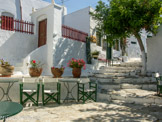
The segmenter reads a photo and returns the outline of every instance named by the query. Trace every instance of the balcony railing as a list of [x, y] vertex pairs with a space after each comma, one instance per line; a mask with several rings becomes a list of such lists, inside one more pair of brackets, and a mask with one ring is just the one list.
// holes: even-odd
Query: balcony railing
[[83, 42], [86, 42], [86, 38], [88, 35], [88, 33], [83, 32], [73, 28], [63, 25], [62, 26], [62, 35], [63, 37], [75, 40]]
[[33, 23], [21, 20], [14, 20], [13, 17], [4, 16], [0, 16], [0, 28], [4, 30], [14, 31], [24, 33], [30, 34], [34, 34], [34, 24]]

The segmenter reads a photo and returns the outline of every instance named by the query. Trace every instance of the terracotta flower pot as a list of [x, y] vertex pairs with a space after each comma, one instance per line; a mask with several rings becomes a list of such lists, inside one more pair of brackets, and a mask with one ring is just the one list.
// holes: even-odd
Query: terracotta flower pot
[[1, 65], [0, 67], [0, 71], [1, 77], [11, 77], [12, 74], [13, 76], [14, 66], [5, 66]]
[[29, 73], [31, 77], [38, 77], [42, 74], [42, 70], [44, 69], [40, 68], [29, 68]]
[[81, 68], [73, 68], [72, 73], [73, 74], [73, 78], [80, 78], [81, 72]]
[[51, 72], [52, 72], [54, 78], [61, 78], [61, 77], [64, 72], [64, 70], [60, 68], [51, 68]]

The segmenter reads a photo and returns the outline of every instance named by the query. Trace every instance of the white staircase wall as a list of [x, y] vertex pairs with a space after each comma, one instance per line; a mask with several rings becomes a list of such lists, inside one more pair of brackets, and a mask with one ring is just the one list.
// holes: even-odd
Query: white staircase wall
[[22, 70], [23, 74], [28, 74], [29, 72], [29, 66], [27, 66], [27, 62], [28, 63], [32, 60], [36, 60], [36, 62], [40, 61], [42, 65], [43, 70], [42, 74], [46, 75], [48, 68], [47, 63], [48, 65], [46, 58], [47, 60], [47, 45], [43, 45], [45, 46], [40, 46], [42, 47], [38, 48], [32, 52], [24, 59], [23, 64], [23, 72]]
[[24, 58], [31, 52], [35, 49], [37, 48], [37, 43], [36, 36], [34, 35], [22, 33], [10, 31], [4, 30], [0, 30], [0, 59], [2, 59], [2, 58], [12, 64], [13, 65], [17, 65], [15, 64], [19, 62]]
[[62, 66], [61, 65], [65, 66], [65, 70], [64, 75], [72, 75], [71, 72], [72, 69], [68, 67], [66, 67], [67, 66], [68, 61], [72, 59], [70, 58], [83, 59], [85, 62], [86, 60], [86, 43], [80, 42], [78, 41], [65, 38], [59, 38], [57, 41], [57, 43], [54, 43], [54, 47], [53, 60], [54, 63], [53, 66], [58, 67]]

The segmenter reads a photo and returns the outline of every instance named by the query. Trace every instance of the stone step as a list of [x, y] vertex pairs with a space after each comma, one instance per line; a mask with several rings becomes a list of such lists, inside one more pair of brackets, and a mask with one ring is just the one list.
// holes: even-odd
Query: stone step
[[15, 67], [22, 67], [23, 65], [23, 63], [21, 62], [19, 62], [15, 64]]
[[128, 62], [126, 63], [114, 64], [114, 66], [118, 66], [129, 67], [142, 67], [142, 63], [140, 62]]
[[128, 84], [124, 83], [122, 84], [114, 84], [104, 85], [100, 85], [98, 86], [99, 90], [102, 90], [100, 91], [105, 90], [112, 90], [127, 89], [140, 89], [149, 90], [156, 91], [157, 87], [158, 86], [154, 83], [155, 84]]
[[112, 66], [123, 67], [142, 67], [142, 65], [140, 64], [130, 64], [124, 63], [126, 64], [115, 64]]
[[110, 70], [106, 69], [108, 70], [97, 70], [96, 69], [95, 74], [99, 73], [97, 74], [108, 73], [124, 73], [134, 72], [138, 73], [136, 72], [141, 72], [141, 70], [120, 70], [108, 69]]
[[94, 77], [102, 78], [106, 78], [119, 77], [129, 77], [133, 76], [134, 77], [138, 77], [135, 72], [130, 72], [132, 73], [105, 73], [99, 74], [95, 74]]
[[128, 67], [116, 66], [104, 66], [100, 68], [103, 69], [122, 69], [120, 70], [125, 69], [141, 69], [141, 67], [136, 66], [132, 67]]
[[14, 72], [21, 71], [23, 70], [23, 67], [14, 67]]
[[102, 101], [105, 100], [111, 101], [112, 100], [120, 100], [124, 101], [128, 103], [143, 104], [153, 104], [162, 105], [162, 97], [156, 96], [156, 92], [152, 91], [137, 89], [122, 89], [118, 91], [111, 91], [107, 93], [98, 93], [98, 98], [99, 102], [101, 99]]
[[149, 84], [156, 83], [156, 79], [152, 77], [124, 77], [110, 78], [101, 78], [91, 77], [90, 79], [93, 81], [98, 81], [98, 83], [102, 85], [105, 85], [108, 84], [106, 85], [113, 84], [128, 83], [131, 84]]
[[15, 76], [22, 76], [24, 74], [20, 71], [14, 71], [13, 74]]
[[101, 66], [100, 71], [102, 70], [106, 72], [109, 71], [113, 71], [111, 72], [116, 71], [122, 71], [126, 72], [137, 71], [141, 71], [141, 68], [137, 67], [102, 67]]

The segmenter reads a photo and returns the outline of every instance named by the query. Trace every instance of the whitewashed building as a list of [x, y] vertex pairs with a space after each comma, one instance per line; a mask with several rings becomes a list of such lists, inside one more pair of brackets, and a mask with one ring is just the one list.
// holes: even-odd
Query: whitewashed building
[[[86, 60], [85, 43], [81, 40], [77, 39], [73, 37], [69, 39], [69, 36], [74, 36], [75, 35], [70, 35], [71, 31], [73, 33], [79, 30], [84, 39], [87, 35], [91, 36], [92, 35], [97, 36], [95, 27], [96, 23], [89, 14], [90, 11], [93, 11], [93, 8], [89, 7], [84, 8], [72, 13], [68, 14], [66, 7], [58, 5], [52, 2], [50, 3], [40, 0], [0, 0], [0, 16], [1, 22], [0, 37], [0, 59], [4, 58], [3, 59], [9, 62], [16, 67], [15, 70], [23, 72], [24, 74], [28, 73], [26, 63], [33, 59], [41, 61], [43, 65], [43, 74], [47, 75], [51, 74], [50, 67], [55, 66], [59, 66], [63, 65], [66, 66], [67, 62], [72, 58], [81, 58]], [[140, 57], [141, 53], [140, 54], [139, 46], [137, 40], [131, 37], [128, 41], [128, 45], [127, 50], [129, 58], [133, 58]], [[106, 51], [101, 48], [105, 45], [102, 41], [99, 47], [94, 42], [91, 46], [92, 51], [96, 50], [96, 49], [100, 51], [105, 57], [101, 57], [106, 59]], [[65, 73], [69, 73], [70, 68], [66, 68]], [[119, 45], [119, 51], [116, 53], [120, 53], [120, 45]], [[145, 41], [145, 35], [143, 39]]]
[[[77, 11], [76, 11], [64, 16], [64, 24], [69, 26], [83, 31], [89, 34], [89, 36], [93, 35], [96, 36], [96, 37], [98, 41], [100, 40], [98, 36], [95, 28], [96, 24], [95, 20], [90, 16], [89, 12], [93, 12], [94, 10], [91, 6], [84, 8]], [[133, 60], [138, 59], [138, 61], [141, 57], [141, 53], [139, 45], [137, 39], [133, 36], [129, 37], [131, 38], [127, 38], [127, 44], [126, 48], [127, 56], [129, 60]], [[95, 45], [97, 44], [91, 43], [91, 49], [92, 51], [97, 50], [99, 50], [102, 54], [106, 55], [105, 48], [106, 43], [102, 41], [100, 41], [98, 45], [100, 46]], [[141, 36], [141, 37], [143, 41], [144, 46], [147, 53], [147, 48], [146, 44], [147, 34], [145, 30], [143, 30]], [[120, 43], [118, 45], [118, 49], [114, 49], [113, 52], [114, 57], [116, 57], [121, 56], [121, 52]]]
[[[53, 66], [59, 66], [63, 65], [66, 66], [67, 62], [72, 58], [78, 58], [86, 60], [85, 45], [85, 37], [89, 34], [81, 32], [77, 30], [77, 34], [82, 34], [78, 40], [76, 37], [70, 37], [70, 32], [74, 31], [76, 30], [63, 26], [64, 18], [63, 18], [67, 13], [66, 7], [55, 4], [54, 2], [50, 3], [40, 0], [0, 0], [0, 14], [1, 18], [0, 41], [0, 60], [2, 58], [10, 63], [15, 66], [15, 70], [23, 72], [24, 74], [28, 73], [26, 64], [31, 60], [41, 61], [43, 65], [43, 75], [50, 75], [51, 73], [50, 68]], [[64, 71], [71, 74], [68, 70], [72, 69], [68, 68]]]

